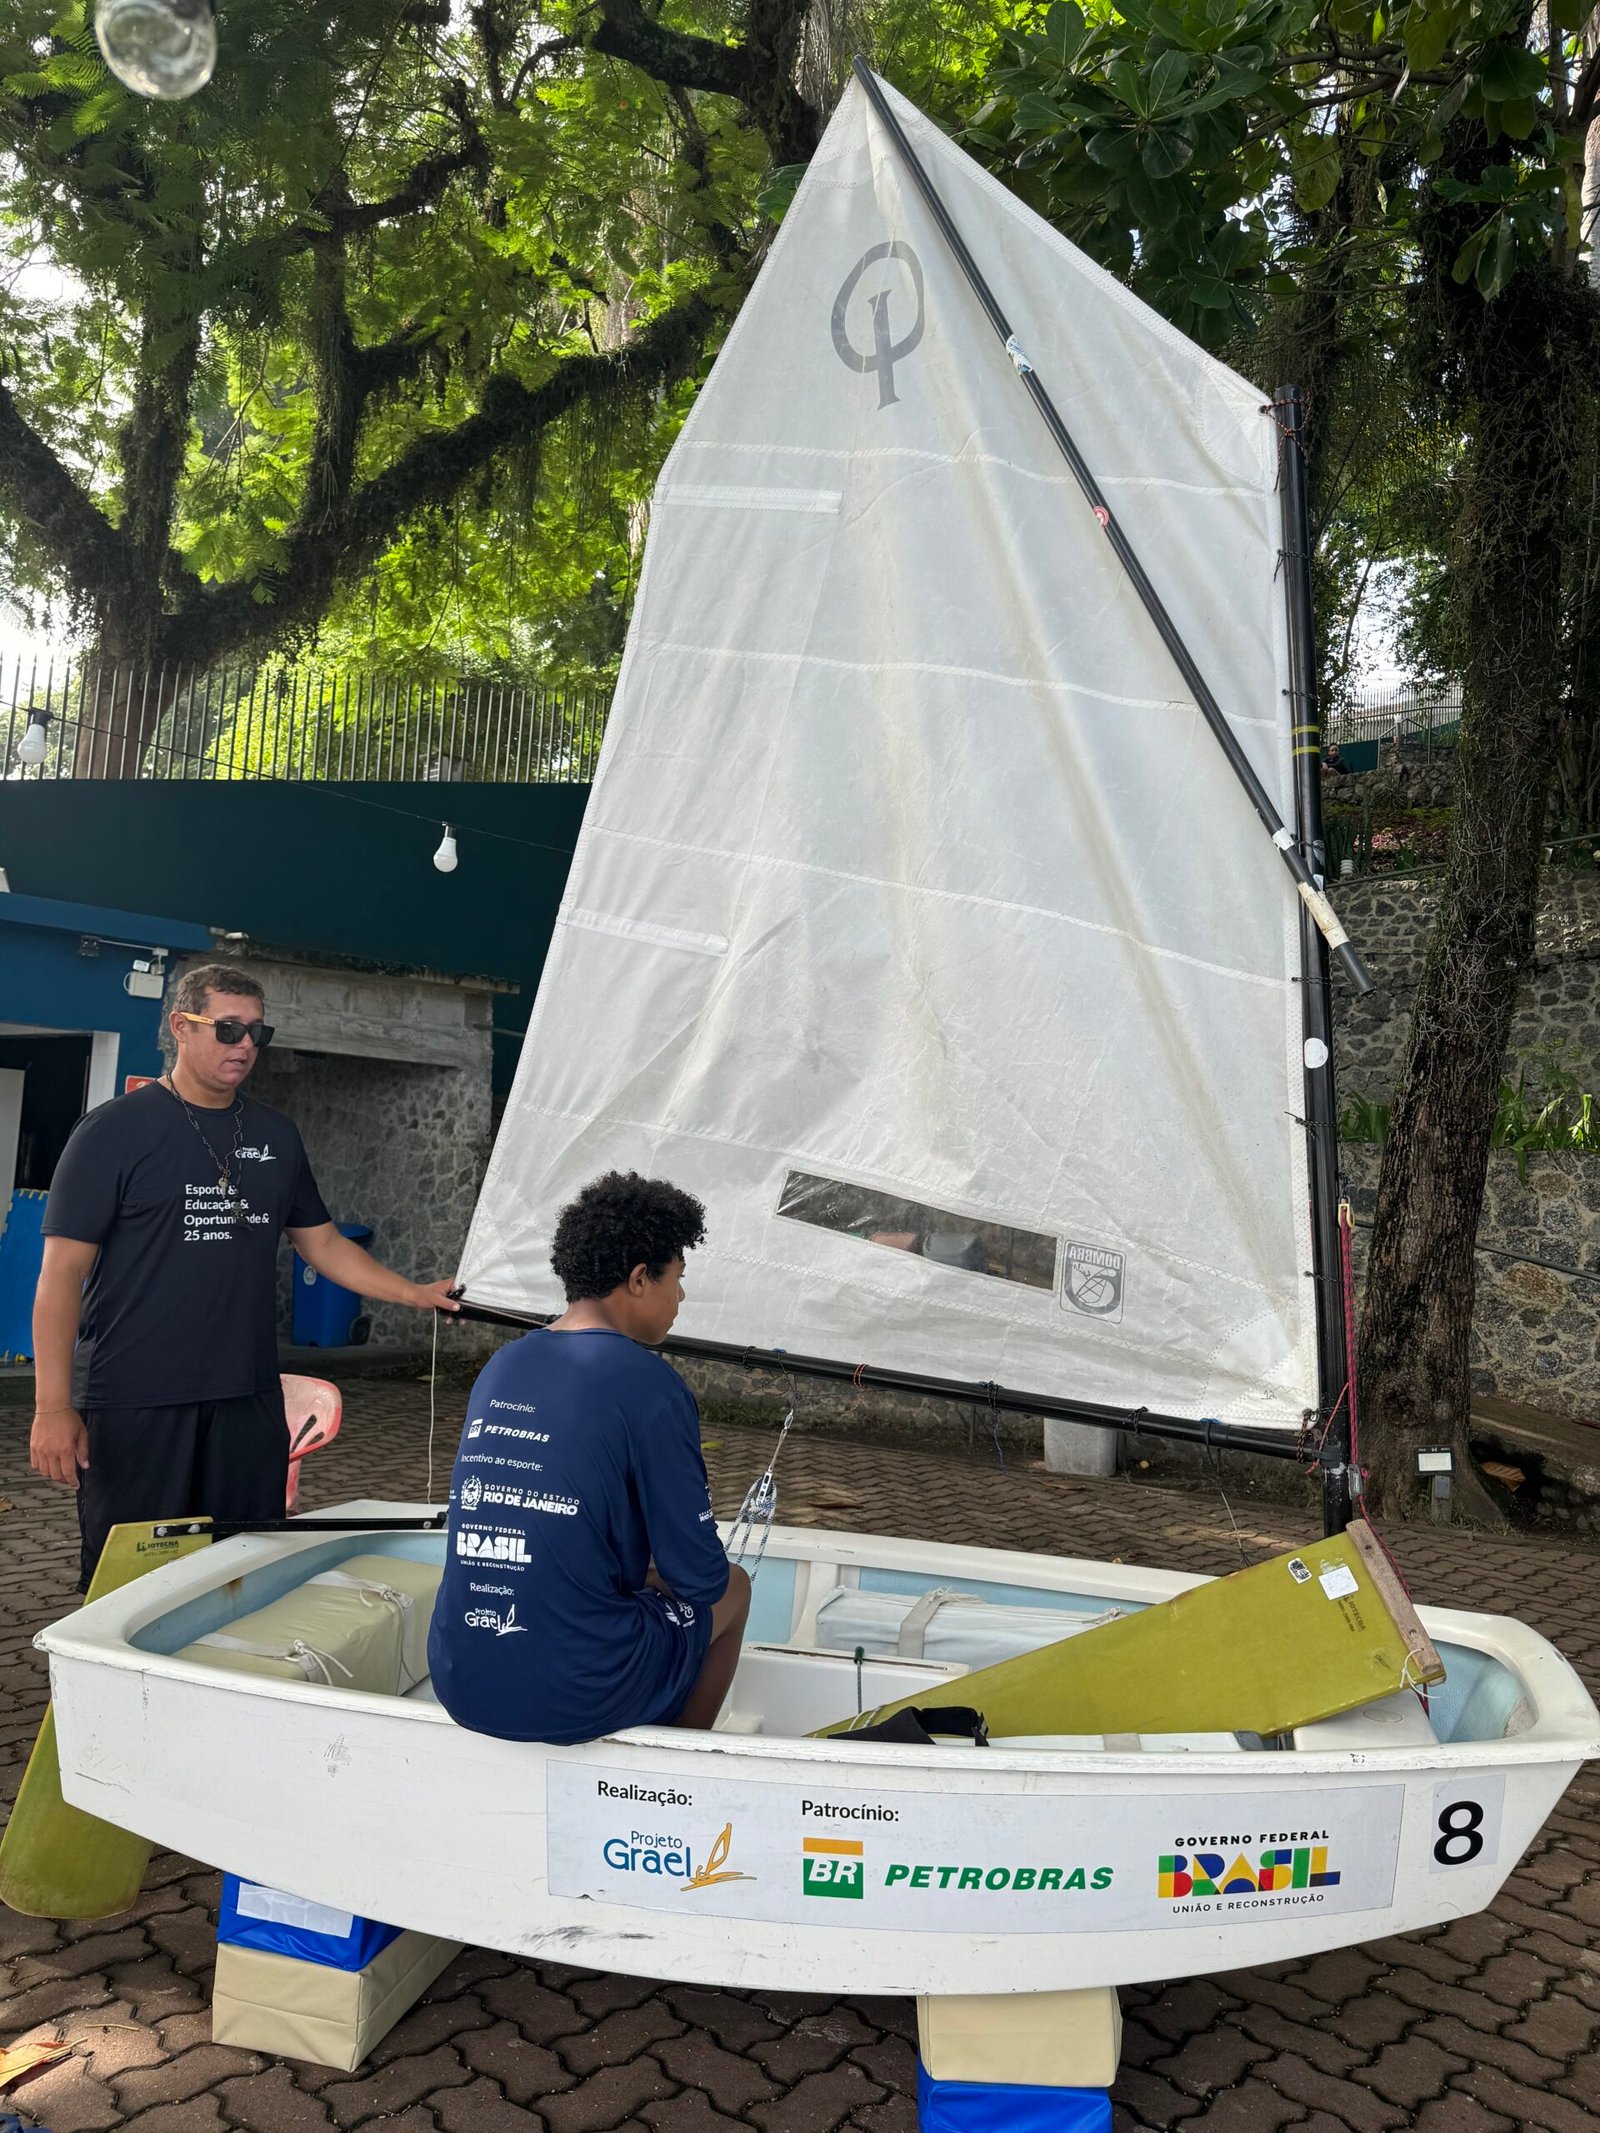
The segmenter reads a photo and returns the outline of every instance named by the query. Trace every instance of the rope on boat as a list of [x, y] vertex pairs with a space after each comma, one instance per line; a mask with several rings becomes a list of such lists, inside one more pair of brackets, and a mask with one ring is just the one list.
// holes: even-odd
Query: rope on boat
[[755, 1551], [748, 1570], [752, 1581], [759, 1572], [778, 1506], [778, 1494], [774, 1470], [785, 1441], [795, 1420], [795, 1408], [790, 1406], [765, 1469], [747, 1491], [729, 1534], [726, 1552], [731, 1563], [743, 1568], [746, 1554], [754, 1543]]
[[1340, 1201], [1338, 1212], [1341, 1250], [1341, 1276], [1347, 1372], [1345, 1394], [1348, 1404], [1350, 1446], [1349, 1453], [1354, 1495], [1363, 1495], [1364, 1474], [1360, 1463], [1357, 1367], [1358, 1359], [1354, 1259], [1354, 1218], [1352, 1204], [1347, 1198]]
[[349, 1680], [355, 1679], [352, 1670], [334, 1655], [317, 1649], [298, 1637], [289, 1641], [287, 1647], [235, 1637], [219, 1632], [213, 1632], [197, 1640], [200, 1645], [235, 1651], [285, 1663], [295, 1662], [306, 1681], [336, 1687], [330, 1668], [335, 1668]]
[[393, 1605], [402, 1616], [410, 1612], [414, 1603], [412, 1595], [380, 1581], [360, 1577], [335, 1569], [315, 1575], [305, 1582], [309, 1585], [329, 1586], [354, 1591], [362, 1605], [370, 1605], [375, 1601]]
[[429, 1377], [430, 1419], [427, 1446], [427, 1468], [426, 1501], [431, 1505], [433, 1501], [433, 1465], [436, 1412], [436, 1380], [438, 1333], [440, 1313], [436, 1310], [433, 1314], [432, 1343]]

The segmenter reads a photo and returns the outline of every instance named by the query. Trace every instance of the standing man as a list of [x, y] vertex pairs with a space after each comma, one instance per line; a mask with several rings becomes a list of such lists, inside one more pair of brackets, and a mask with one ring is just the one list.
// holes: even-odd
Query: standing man
[[183, 976], [169, 1022], [176, 1046], [175, 1066], [159, 1080], [94, 1109], [73, 1130], [54, 1176], [44, 1221], [45, 1246], [33, 1317], [37, 1406], [31, 1434], [31, 1464], [41, 1475], [77, 1491], [84, 1590], [115, 1523], [206, 1515], [225, 1521], [283, 1517], [289, 1447], [276, 1353], [276, 1254], [282, 1232], [315, 1271], [371, 1300], [453, 1312], [449, 1280], [415, 1284], [385, 1268], [335, 1228], [320, 1197], [298, 1131], [286, 1116], [248, 1098], [242, 1087], [271, 1037], [259, 984], [238, 969], [206, 964]]

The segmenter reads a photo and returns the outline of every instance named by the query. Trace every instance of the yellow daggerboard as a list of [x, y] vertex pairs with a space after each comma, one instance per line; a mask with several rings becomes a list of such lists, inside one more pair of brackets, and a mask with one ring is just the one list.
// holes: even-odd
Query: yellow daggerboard
[[[138, 1897], [151, 1852], [150, 1842], [70, 1806], [62, 1796], [53, 1714], [48, 1708], [0, 1844], [0, 1901], [22, 1914], [63, 1919], [98, 1919], [127, 1910]], [[114, 1526], [108, 1536], [84, 1603], [94, 1602], [158, 1566], [211, 1544], [208, 1529], [157, 1539], [152, 1522]]]
[[1366, 1522], [1357, 1520], [1344, 1532], [1202, 1585], [1158, 1605], [821, 1729], [831, 1735], [876, 1722], [907, 1706], [971, 1705], [983, 1713], [990, 1735], [1203, 1732], [1281, 1734], [1396, 1692], [1443, 1680], [1444, 1666]]

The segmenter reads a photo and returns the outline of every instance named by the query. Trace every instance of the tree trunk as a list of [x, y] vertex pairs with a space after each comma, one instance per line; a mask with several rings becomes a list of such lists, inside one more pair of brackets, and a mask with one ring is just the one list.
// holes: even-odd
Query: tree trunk
[[141, 776], [147, 751], [178, 694], [182, 675], [159, 660], [159, 616], [149, 625], [140, 617], [131, 628], [120, 620], [103, 622], [94, 654], [86, 664], [72, 775], [76, 778], [131, 779]]
[[1414, 1452], [1424, 1444], [1450, 1445], [1456, 1456], [1456, 1505], [1470, 1516], [1495, 1512], [1467, 1453], [1475, 1244], [1507, 1039], [1519, 985], [1532, 960], [1541, 853], [1565, 675], [1560, 583], [1571, 492], [1570, 443], [1588, 326], [1586, 285], [1548, 265], [1528, 266], [1491, 302], [1451, 285], [1445, 264], [1440, 359], [1444, 381], [1461, 395], [1468, 436], [1455, 531], [1452, 588], [1465, 664], [1455, 826], [1382, 1163], [1361, 1330], [1369, 1495], [1376, 1509], [1403, 1512], [1420, 1504]]
[[87, 703], [74, 757], [75, 777], [136, 778], [177, 686], [162, 664], [162, 639], [167, 626], [167, 580], [178, 487], [184, 464], [201, 339], [199, 318], [188, 308], [176, 319], [161, 312], [149, 298], [142, 317], [140, 357], [132, 404], [121, 428], [122, 487], [125, 501], [120, 529], [130, 562], [126, 582], [101, 605], [92, 711]]

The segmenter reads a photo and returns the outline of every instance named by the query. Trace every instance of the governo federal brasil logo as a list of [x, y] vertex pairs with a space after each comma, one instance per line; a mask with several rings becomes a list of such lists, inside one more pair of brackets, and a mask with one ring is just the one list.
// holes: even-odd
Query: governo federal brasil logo
[[1160, 1856], [1158, 1864], [1158, 1897], [1168, 1901], [1285, 1895], [1297, 1891], [1311, 1892], [1339, 1886], [1341, 1873], [1329, 1868], [1329, 1844], [1325, 1842], [1269, 1845], [1259, 1850], [1254, 1860], [1241, 1851], [1178, 1851]]

